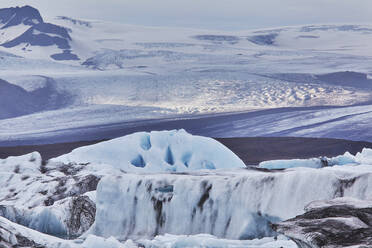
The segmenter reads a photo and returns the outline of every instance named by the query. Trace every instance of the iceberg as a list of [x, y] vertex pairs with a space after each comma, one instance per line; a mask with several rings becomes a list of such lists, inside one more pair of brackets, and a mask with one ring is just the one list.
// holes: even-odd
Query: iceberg
[[341, 155], [331, 158], [323, 157], [319, 158], [301, 159], [279, 160], [273, 160], [261, 162], [258, 167], [268, 169], [284, 169], [300, 167], [317, 168], [327, 167], [332, 166], [337, 166], [355, 164], [365, 164], [367, 163], [372, 164], [372, 149], [363, 149], [363, 151], [355, 156], [347, 152], [343, 155]]
[[252, 169], [197, 171], [185, 173], [172, 173], [144, 174], [128, 173], [120, 175], [107, 176], [101, 179], [97, 187], [96, 218], [88, 233], [108, 238], [112, 236], [120, 240], [144, 238], [150, 238], [168, 233], [175, 235], [193, 235], [203, 233], [208, 233], [219, 238], [234, 239], [252, 239], [276, 235], [269, 225], [304, 213], [304, 209], [308, 203], [318, 200], [328, 200], [344, 196], [365, 199], [369, 198], [372, 188], [372, 166], [367, 165], [363, 166], [345, 165], [319, 169], [309, 168], [294, 168], [290, 170], [274, 171], [267, 171]]
[[89, 146], [81, 147], [74, 150], [70, 153], [51, 160], [55, 162], [70, 163], [92, 163], [106, 165], [111, 165], [120, 170], [128, 172], [143, 172], [147, 173], [162, 172], [181, 172], [206, 169], [219, 169], [244, 168], [245, 165], [241, 159], [226, 147], [214, 139], [210, 138], [191, 135], [182, 129], [180, 130], [165, 131], [139, 132], [118, 138]]

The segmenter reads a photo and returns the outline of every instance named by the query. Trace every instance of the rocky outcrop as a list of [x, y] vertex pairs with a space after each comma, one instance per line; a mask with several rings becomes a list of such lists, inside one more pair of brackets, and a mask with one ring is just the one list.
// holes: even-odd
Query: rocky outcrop
[[38, 10], [30, 6], [25, 6], [21, 7], [17, 7], [7, 8], [0, 9], [0, 24], [4, 25], [0, 28], [3, 29], [21, 24], [31, 26], [35, 24], [41, 23], [44, 21], [43, 20]]
[[70, 43], [72, 39], [69, 34], [70, 30], [64, 27], [50, 23], [44, 22], [38, 10], [30, 6], [25, 6], [21, 7], [0, 9], [0, 29], [6, 30], [12, 27], [22, 25], [26, 26], [26, 29], [20, 33], [15, 37], [5, 37], [1, 46], [8, 48], [18, 47], [24, 51], [31, 51], [33, 46], [45, 47], [54, 46], [62, 50], [61, 53], [52, 54], [51, 57], [56, 60], [79, 60], [78, 56], [72, 53]]
[[15, 223], [49, 235], [71, 239], [79, 236], [89, 229], [95, 219], [96, 206], [95, 205], [95, 190], [102, 175], [97, 175], [88, 168], [88, 164], [75, 164], [49, 163], [43, 162], [39, 153], [35, 152], [30, 154], [19, 157], [11, 157], [4, 160], [0, 160], [2, 166], [0, 170], [1, 174], [0, 183], [2, 190], [0, 193], [0, 216], [5, 218]]
[[285, 235], [293, 240], [297, 244], [299, 248], [325, 248], [348, 247], [372, 247], [372, 201], [363, 201], [350, 198], [337, 198], [330, 201], [318, 201], [310, 203], [304, 210], [308, 211], [304, 214], [280, 223], [272, 225], [273, 229], [280, 233]]
[[52, 206], [40, 206], [33, 209], [26, 209], [19, 207], [8, 205], [0, 205], [0, 216], [4, 217], [13, 222], [32, 229], [43, 233], [68, 239], [72, 239], [81, 235], [88, 230], [95, 220], [96, 205], [88, 196], [84, 195], [74, 197], [70, 197], [54, 203]]
[[70, 207], [69, 212], [68, 218], [66, 220], [67, 225], [68, 229], [68, 234], [69, 238], [77, 237], [81, 235], [90, 228], [90, 226], [94, 223], [95, 219], [96, 206], [95, 203], [86, 196], [79, 196], [77, 197], [73, 197], [70, 202], [69, 207]]

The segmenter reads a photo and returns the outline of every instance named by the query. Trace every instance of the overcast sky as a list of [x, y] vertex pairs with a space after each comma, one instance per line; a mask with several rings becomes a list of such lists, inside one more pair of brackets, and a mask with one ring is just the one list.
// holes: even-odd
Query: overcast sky
[[0, 7], [5, 7], [28, 4], [37, 8], [41, 11], [42, 16], [55, 16], [60, 15], [92, 19], [98, 19], [133, 24], [163, 26], [173, 26], [232, 30], [271, 27], [286, 25], [294, 25], [318, 23], [372, 23], [372, 0], [0, 0]]

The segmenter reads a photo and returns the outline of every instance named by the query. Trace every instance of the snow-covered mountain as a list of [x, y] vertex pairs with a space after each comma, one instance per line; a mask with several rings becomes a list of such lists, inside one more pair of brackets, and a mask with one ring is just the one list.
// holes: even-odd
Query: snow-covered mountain
[[[2, 141], [36, 135], [40, 136], [58, 131], [65, 132], [78, 128], [161, 118], [186, 118], [205, 115], [291, 107], [346, 106], [363, 104], [363, 122], [359, 122], [360, 135], [340, 138], [368, 139], [368, 121], [371, 108], [368, 104], [372, 98], [371, 69], [369, 65], [372, 61], [372, 25], [312, 25], [232, 32], [178, 28], [146, 27], [92, 20], [81, 20], [68, 17], [46, 18], [31, 6], [1, 9], [0, 58], [0, 79], [7, 81], [7, 88], [14, 84], [19, 90], [9, 90], [7, 96], [0, 101], [4, 107], [0, 109], [0, 136]], [[250, 136], [257, 135], [276, 135], [327, 136], [330, 132], [309, 130], [309, 125], [315, 125], [324, 131], [332, 124], [344, 126], [345, 119], [355, 121], [361, 117], [352, 115], [353, 108], [347, 107], [341, 111], [333, 108], [291, 110], [289, 115], [293, 120], [291, 129], [273, 127], [267, 120], [272, 119], [283, 124], [288, 116], [287, 111], [260, 112], [258, 122], [263, 122], [263, 129], [258, 131], [247, 122], [234, 123], [235, 128], [211, 130], [206, 135], [224, 132], [236, 136], [240, 133]], [[37, 100], [40, 104], [30, 107], [21, 107], [34, 97], [35, 90], [42, 91], [44, 99]], [[12, 99], [20, 99], [18, 94], [24, 94], [18, 107]], [[331, 137], [340, 137], [345, 133], [332, 133]], [[305, 113], [307, 118], [300, 117]]]
[[29, 53], [35, 54], [36, 53], [40, 53], [40, 48], [34, 53], [33, 48], [41, 47], [46, 49], [41, 49], [45, 53], [60, 50], [60, 51], [54, 54], [50, 54], [50, 57], [55, 60], [79, 60], [76, 55], [71, 53], [70, 46], [71, 37], [67, 28], [50, 23], [45, 23], [38, 10], [30, 6], [19, 7], [0, 9], [0, 17], [1, 31], [0, 42], [2, 47], [7, 48], [15, 53], [23, 55]]

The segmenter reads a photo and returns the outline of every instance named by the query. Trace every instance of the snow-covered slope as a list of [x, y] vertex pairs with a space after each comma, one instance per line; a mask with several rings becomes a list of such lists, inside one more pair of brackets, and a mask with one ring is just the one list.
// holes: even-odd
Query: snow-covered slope
[[[45, 78], [45, 80], [38, 81], [39, 85], [28, 90], [0, 79], [0, 105], [3, 106], [0, 110], [0, 119], [5, 119], [29, 114], [42, 111], [57, 109], [66, 107], [72, 104], [74, 98], [72, 94], [57, 90], [52, 80]], [[33, 81], [28, 77], [27, 82]]]
[[[16, 111], [11, 101], [0, 112], [19, 112], [17, 115], [2, 114], [2, 118], [26, 115], [20, 118], [1, 121], [2, 130], [8, 134], [44, 135], [45, 128], [50, 131], [87, 126], [102, 125], [146, 119], [232, 112], [284, 107], [335, 106], [346, 106], [369, 102], [372, 98], [371, 70], [369, 66], [372, 62], [372, 46], [369, 41], [372, 37], [372, 25], [312, 25], [259, 30], [237, 31], [233, 32], [177, 28], [147, 27], [91, 20], [80, 20], [67, 17], [46, 18], [31, 6], [0, 10], [1, 23], [0, 42], [0, 78], [27, 90], [31, 81], [41, 85], [47, 77], [53, 84], [52, 96], [57, 95], [62, 99], [70, 99], [67, 104], [59, 102], [52, 108], [38, 106], [29, 111]], [[324, 136], [313, 130], [281, 130], [282, 124], [272, 128], [264, 122], [266, 132], [259, 129], [258, 133], [282, 135], [287, 131], [294, 135]], [[326, 120], [339, 115], [333, 110], [317, 112], [296, 112], [296, 120], [304, 113], [307, 121], [313, 123], [313, 116], [324, 115]], [[267, 117], [282, 123], [289, 115], [280, 113]], [[235, 135], [243, 131], [236, 128], [227, 130]], [[8, 98], [17, 97], [17, 92], [9, 91]], [[31, 123], [39, 130], [36, 134], [32, 127], [24, 128]], [[251, 135], [256, 131], [242, 130]], [[295, 125], [302, 122], [292, 121], [291, 125]], [[14, 20], [9, 15], [15, 15]], [[343, 136], [352, 139], [356, 137]]]

